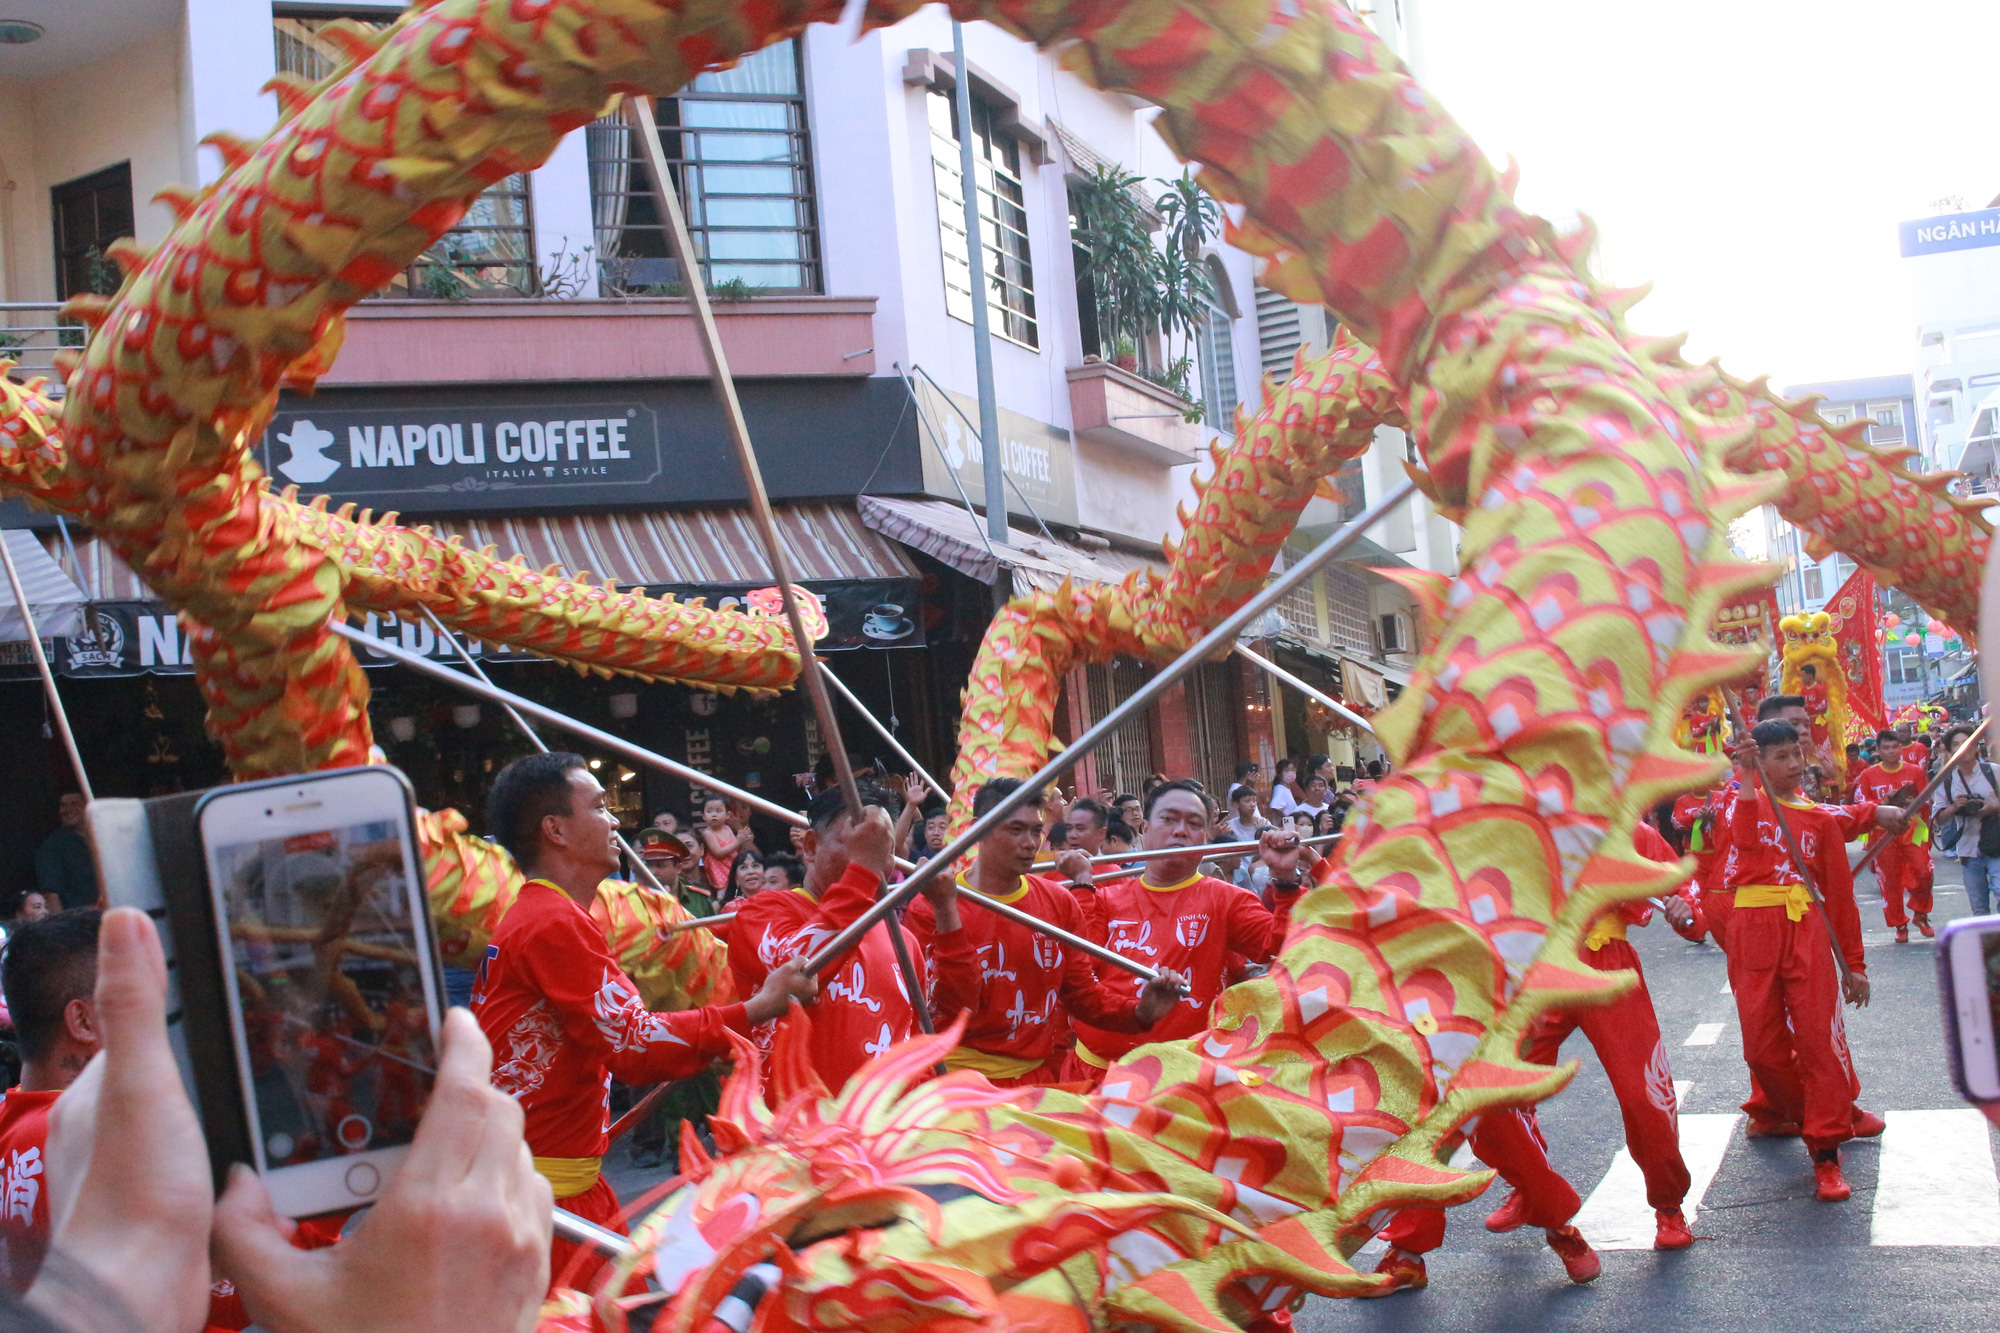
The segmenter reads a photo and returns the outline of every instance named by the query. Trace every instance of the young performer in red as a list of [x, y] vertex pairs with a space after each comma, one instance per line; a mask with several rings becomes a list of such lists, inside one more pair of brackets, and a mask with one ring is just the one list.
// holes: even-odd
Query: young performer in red
[[[1932, 908], [1932, 868], [1927, 837], [1928, 828], [1919, 815], [1905, 831], [1888, 839], [1873, 864], [1883, 900], [1885, 923], [1895, 929], [1897, 943], [1908, 943], [1912, 919], [1926, 939], [1936, 935], [1928, 916]], [[1877, 762], [1858, 773], [1853, 787], [1857, 802], [1904, 804], [1926, 783], [1922, 767], [1904, 760], [1904, 739], [1893, 730], [1884, 730], [1877, 733]]]
[[[1112, 1061], [1145, 1042], [1179, 1040], [1205, 1029], [1211, 1004], [1225, 987], [1225, 960], [1233, 952], [1253, 963], [1268, 962], [1283, 941], [1292, 907], [1302, 888], [1299, 860], [1302, 847], [1295, 835], [1271, 831], [1262, 835], [1261, 857], [1272, 873], [1268, 887], [1275, 910], [1267, 910], [1252, 893], [1199, 872], [1200, 852], [1152, 859], [1140, 875], [1096, 886], [1086, 867], [1071, 882], [1094, 938], [1114, 951], [1158, 969], [1171, 969], [1186, 979], [1186, 994], [1146, 1033], [1120, 1031], [1078, 1020], [1075, 1058], [1063, 1081], [1095, 1081]], [[1141, 847], [1147, 850], [1198, 846], [1206, 842], [1211, 819], [1206, 793], [1185, 780], [1156, 786], [1145, 798]], [[1141, 984], [1133, 974], [1100, 962], [1095, 967], [1099, 979], [1116, 994], [1137, 997]]]
[[[1851, 1194], [1840, 1168], [1838, 1146], [1853, 1135], [1855, 1076], [1840, 1011], [1842, 993], [1850, 1003], [1865, 1004], [1870, 992], [1845, 843], [1864, 828], [1878, 827], [1897, 834], [1907, 825], [1901, 810], [1866, 803], [1848, 806], [1813, 805], [1798, 797], [1806, 762], [1800, 734], [1790, 723], [1772, 719], [1753, 729], [1762, 778], [1758, 792], [1743, 791], [1733, 811], [1728, 966], [1743, 1034], [1745, 1058], [1755, 1078], [1787, 1119], [1800, 1125], [1814, 1165], [1818, 1198], [1839, 1202]], [[1773, 790], [1786, 808], [1789, 826], [1825, 905], [1824, 923], [1793, 859], [1771, 803]], [[1845, 981], [1829, 949], [1827, 925], [1838, 939], [1849, 972]]]
[[[488, 827], [530, 878], [491, 939], [476, 979], [472, 1010], [493, 1047], [493, 1085], [521, 1103], [535, 1168], [550, 1182], [559, 1207], [623, 1233], [618, 1198], [599, 1170], [608, 1142], [610, 1080], [641, 1084], [692, 1076], [732, 1052], [725, 1031], [744, 1033], [814, 995], [814, 979], [796, 965], [774, 971], [748, 1002], [673, 1013], [649, 1012], [607, 948], [604, 935], [587, 910], [603, 880], [619, 868], [618, 819], [606, 806], [605, 793], [579, 754], [555, 753], [528, 756], [501, 770], [488, 801]], [[552, 1253], [551, 1281], [584, 1288], [605, 1259], [558, 1239]]]
[[[805, 884], [787, 891], [765, 891], [741, 900], [728, 936], [730, 965], [741, 993], [747, 993], [782, 963], [811, 955], [874, 904], [893, 865], [894, 834], [889, 818], [903, 806], [899, 798], [872, 782], [858, 784], [866, 818], [857, 825], [846, 813], [843, 795], [837, 787], [816, 796], [808, 810], [809, 827], [799, 846], [806, 865]], [[919, 1030], [889, 930], [898, 928], [934, 1012], [954, 996], [954, 1011], [979, 990], [971, 939], [961, 926], [954, 881], [947, 872], [928, 881], [923, 891], [934, 925], [928, 953], [915, 933], [892, 922], [874, 925], [846, 955], [831, 961], [821, 975], [819, 1000], [811, 1006], [810, 1051], [814, 1068], [830, 1090], [837, 1090], [871, 1058]], [[775, 1029], [759, 1028], [753, 1039], [768, 1049]]]
[[[965, 998], [940, 992], [936, 1023], [941, 1029], [965, 1011], [968, 1023], [959, 1045], [944, 1058], [949, 1069], [976, 1069], [1000, 1087], [1059, 1083], [1067, 1055], [1057, 1040], [1063, 1016], [1121, 1034], [1144, 1036], [1172, 1007], [1185, 988], [1185, 980], [1168, 968], [1134, 995], [1113, 991], [1097, 978], [1091, 956], [977, 906], [962, 914], [979, 966], [977, 991]], [[1020, 808], [980, 843], [969, 873], [959, 875], [959, 889], [1013, 905], [1073, 934], [1086, 935], [1083, 915], [1070, 888], [1029, 873], [1044, 840], [1039, 801]], [[981, 787], [972, 806], [975, 817], [984, 815], [1021, 785], [1016, 779], [997, 779]], [[928, 942], [936, 933], [934, 909], [920, 901], [909, 911], [909, 927]], [[1064, 873], [1088, 877], [1089, 857], [1071, 849], [1058, 859]]]
[[0, 1278], [17, 1293], [27, 1291], [41, 1265], [50, 1240], [49, 1185], [44, 1174], [49, 1113], [58, 1097], [79, 1075], [100, 1046], [93, 998], [100, 913], [78, 908], [17, 925], [9, 943], [0, 980], [22, 1057], [20, 1083], [0, 1097], [0, 1213]]

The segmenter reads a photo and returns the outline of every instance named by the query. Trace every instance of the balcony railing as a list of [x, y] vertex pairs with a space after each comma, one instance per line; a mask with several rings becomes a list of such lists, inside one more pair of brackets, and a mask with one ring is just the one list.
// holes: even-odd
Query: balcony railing
[[79, 322], [59, 318], [60, 303], [44, 303], [0, 303], [0, 356], [15, 363], [8, 376], [21, 382], [39, 375], [57, 378], [54, 368], [54, 355], [63, 348], [82, 348], [87, 332]]

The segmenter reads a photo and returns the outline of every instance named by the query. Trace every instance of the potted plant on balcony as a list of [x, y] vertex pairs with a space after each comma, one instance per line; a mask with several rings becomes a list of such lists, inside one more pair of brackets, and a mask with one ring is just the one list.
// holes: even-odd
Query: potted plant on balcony
[[1140, 191], [1145, 179], [1115, 166], [1097, 165], [1088, 177], [1071, 185], [1072, 237], [1076, 256], [1079, 300], [1094, 318], [1098, 349], [1120, 368], [1138, 373], [1188, 402], [1187, 420], [1199, 421], [1203, 410], [1192, 385], [1192, 360], [1185, 355], [1166, 362], [1160, 349], [1177, 333], [1191, 345], [1206, 324], [1218, 296], [1200, 252], [1219, 230], [1220, 208], [1189, 175], [1158, 183], [1166, 189], [1149, 201]]

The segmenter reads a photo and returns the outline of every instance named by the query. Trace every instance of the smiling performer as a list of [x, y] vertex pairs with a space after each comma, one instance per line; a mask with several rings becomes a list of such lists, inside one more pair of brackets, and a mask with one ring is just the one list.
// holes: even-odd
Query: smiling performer
[[[1824, 1201], [1843, 1201], [1852, 1193], [1840, 1170], [1839, 1145], [1854, 1135], [1853, 1099], [1858, 1086], [1840, 1012], [1840, 1000], [1866, 1005], [1869, 995], [1863, 946], [1845, 843], [1866, 828], [1900, 833], [1908, 822], [1901, 809], [1867, 802], [1844, 806], [1807, 803], [1798, 788], [1807, 763], [1799, 731], [1789, 721], [1762, 721], [1751, 731], [1763, 780], [1741, 794], [1732, 811], [1732, 855], [1725, 894], [1730, 897], [1727, 961], [1743, 1034], [1745, 1060], [1757, 1082], [1785, 1119], [1800, 1126], [1814, 1166], [1817, 1196]], [[1772, 804], [1773, 792], [1786, 808], [1788, 825], [1824, 904], [1825, 922], [1812, 920], [1822, 909], [1808, 890]], [[1827, 925], [1838, 942], [1847, 975], [1830, 951]]]
[[[977, 1069], [998, 1086], [1034, 1086], [1060, 1082], [1067, 1058], [1058, 1041], [1065, 1018], [1124, 1035], [1145, 1035], [1186, 990], [1186, 979], [1166, 968], [1135, 995], [1111, 989], [1098, 979], [1090, 956], [993, 912], [979, 911], [965, 915], [965, 932], [979, 960], [978, 989], [970, 996], [955, 995], [940, 985], [937, 1024], [946, 1027], [962, 1009], [969, 1016], [961, 1042], [944, 1060], [949, 1069]], [[958, 876], [959, 888], [1016, 906], [1073, 934], [1086, 935], [1083, 913], [1072, 890], [1029, 872], [1044, 839], [1039, 800], [1024, 806], [980, 842], [969, 873]], [[973, 816], [982, 816], [1021, 785], [1018, 779], [1002, 778], [985, 783], [974, 799]], [[935, 911], [927, 900], [912, 906], [907, 924], [928, 946], [936, 931]], [[1059, 857], [1058, 868], [1073, 879], [1088, 879], [1089, 857], [1072, 849]]]
[[[1933, 870], [1929, 848], [1927, 823], [1919, 816], [1907, 830], [1889, 839], [1876, 858], [1875, 871], [1883, 902], [1885, 923], [1895, 930], [1897, 943], [1908, 943], [1912, 919], [1925, 938], [1936, 935], [1929, 916], [1933, 905]], [[1921, 765], [1907, 761], [1903, 737], [1893, 730], [1881, 730], [1877, 736], [1877, 760], [1854, 779], [1853, 791], [1857, 800], [1902, 806], [1925, 784], [1926, 776]]]
[[[510, 764], [496, 778], [488, 803], [488, 829], [514, 856], [528, 881], [493, 935], [477, 975], [472, 1009], [493, 1048], [493, 1085], [520, 1102], [535, 1167], [550, 1183], [561, 1208], [623, 1233], [618, 1197], [599, 1172], [608, 1141], [609, 1089], [613, 1076], [631, 1085], [696, 1075], [731, 1051], [726, 1030], [743, 1034], [815, 996], [815, 979], [795, 963], [774, 970], [749, 1002], [670, 1013], [649, 1012], [607, 948], [603, 929], [588, 913], [601, 883], [619, 868], [618, 819], [606, 806], [605, 793], [580, 754], [534, 754]], [[553, 1247], [551, 1281], [584, 1287], [605, 1260], [584, 1252], [578, 1273], [567, 1272], [579, 1249], [559, 1239]]]
[[[1176, 1041], [1205, 1029], [1211, 1004], [1225, 988], [1225, 960], [1232, 952], [1254, 963], [1267, 963], [1284, 940], [1292, 907], [1302, 891], [1301, 845], [1295, 835], [1269, 830], [1261, 836], [1260, 856], [1272, 873], [1268, 886], [1274, 910], [1267, 910], [1249, 890], [1199, 873], [1202, 851], [1150, 860], [1140, 875], [1096, 887], [1086, 866], [1073, 866], [1072, 887], [1091, 926], [1088, 933], [1111, 950], [1157, 969], [1172, 969], [1186, 980], [1183, 998], [1145, 1034], [1121, 1031], [1077, 1020], [1078, 1043], [1063, 1082], [1096, 1081], [1111, 1062], [1147, 1041]], [[1147, 851], [1207, 843], [1212, 816], [1205, 792], [1185, 779], [1156, 786], [1145, 798], [1141, 847]], [[1121, 969], [1099, 962], [1096, 975], [1113, 993], [1139, 997], [1139, 978]]]

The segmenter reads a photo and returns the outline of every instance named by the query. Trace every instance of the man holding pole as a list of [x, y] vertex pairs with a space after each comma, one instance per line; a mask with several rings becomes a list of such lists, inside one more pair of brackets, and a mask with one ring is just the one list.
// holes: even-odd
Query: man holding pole
[[[1908, 830], [1892, 838], [1876, 853], [1875, 874], [1883, 899], [1885, 923], [1895, 930], [1897, 943], [1909, 943], [1912, 920], [1927, 939], [1936, 935], [1930, 921], [1933, 870], [1928, 845], [1928, 828], [1919, 815]], [[1896, 731], [1883, 729], [1876, 736], [1876, 762], [1855, 776], [1853, 791], [1858, 800], [1906, 807], [1926, 778], [1922, 767], [1904, 761], [1904, 739]]]
[[[599, 1170], [606, 1149], [610, 1082], [652, 1083], [694, 1075], [732, 1052], [726, 1031], [746, 1032], [814, 996], [815, 978], [795, 964], [765, 976], [749, 1002], [671, 1013], [651, 1013], [607, 949], [603, 930], [588, 913], [601, 883], [619, 867], [618, 820], [606, 806], [605, 793], [580, 755], [559, 752], [530, 755], [507, 766], [497, 777], [488, 804], [488, 828], [516, 860], [528, 881], [494, 933], [477, 974], [472, 1010], [494, 1050], [493, 1085], [520, 1102], [535, 1169], [549, 1180], [561, 1208], [623, 1233], [618, 1198]], [[557, 1239], [552, 1260], [552, 1280], [581, 1288], [605, 1260]]]
[[[941, 985], [936, 1023], [942, 1028], [964, 1011], [968, 1021], [960, 1043], [944, 1060], [949, 1069], [977, 1069], [998, 1086], [1038, 1086], [1060, 1082], [1067, 1055], [1059, 1041], [1065, 1015], [1107, 1031], [1136, 1036], [1149, 1032], [1187, 988], [1185, 978], [1165, 968], [1134, 995], [1118, 992], [1098, 979], [1089, 956], [1025, 925], [982, 910], [969, 915], [964, 932], [978, 957], [977, 989], [968, 996], [952, 995]], [[958, 875], [959, 889], [1013, 905], [1072, 934], [1085, 933], [1081, 910], [1071, 890], [1029, 872], [1044, 838], [1039, 801], [1021, 807], [980, 843], [969, 872]], [[985, 814], [1022, 784], [1004, 777], [984, 784], [974, 799], [974, 817]], [[936, 915], [928, 900], [913, 904], [907, 922], [927, 944], [936, 934]], [[1089, 857], [1073, 849], [1060, 856], [1057, 868], [1077, 881], [1089, 879]]]
[[[1158, 969], [1171, 968], [1186, 979], [1185, 996], [1143, 1036], [1078, 1020], [1078, 1044], [1063, 1082], [1096, 1081], [1111, 1062], [1146, 1041], [1176, 1041], [1203, 1030], [1212, 1004], [1226, 986], [1225, 960], [1234, 953], [1253, 963], [1267, 963], [1283, 942], [1292, 908], [1302, 890], [1301, 843], [1295, 835], [1269, 830], [1261, 836], [1260, 856], [1270, 871], [1271, 910], [1240, 887], [1200, 874], [1201, 851], [1149, 860], [1142, 874], [1097, 887], [1085, 867], [1073, 865], [1072, 884], [1095, 938], [1115, 952]], [[1198, 848], [1207, 842], [1212, 817], [1205, 792], [1185, 779], [1156, 786], [1145, 798], [1141, 849]], [[1137, 995], [1137, 978], [1100, 964], [1098, 977], [1114, 990]]]
[[[741, 994], [754, 990], [776, 969], [813, 953], [874, 905], [892, 866], [894, 835], [889, 812], [900, 812], [900, 799], [872, 782], [857, 784], [864, 817], [857, 821], [847, 811], [842, 790], [823, 791], [807, 808], [808, 828], [799, 846], [806, 866], [805, 884], [786, 892], [763, 892], [741, 900], [728, 931], [730, 964]], [[979, 981], [969, 933], [962, 929], [952, 877], [938, 874], [923, 889], [934, 924], [927, 955], [921, 940], [902, 925], [877, 923], [854, 948], [828, 963], [813, 1007], [810, 1053], [814, 1068], [828, 1088], [836, 1091], [867, 1061], [918, 1031], [917, 1008], [900, 974], [891, 928], [902, 932], [926, 990], [945, 998], [975, 994]], [[776, 1029], [766, 1027], [752, 1036], [768, 1052]]]
[[1729, 897], [1727, 966], [1742, 1028], [1745, 1058], [1755, 1080], [1786, 1120], [1799, 1124], [1814, 1165], [1817, 1196], [1824, 1201], [1845, 1201], [1851, 1191], [1841, 1172], [1838, 1147], [1854, 1134], [1856, 1077], [1844, 1032], [1839, 999], [1861, 1006], [1870, 998], [1864, 956], [1845, 843], [1866, 827], [1899, 834], [1908, 823], [1901, 809], [1867, 802], [1849, 806], [1813, 805], [1799, 794], [1806, 763], [1802, 736], [1792, 724], [1776, 719], [1759, 723], [1752, 731], [1761, 776], [1756, 791], [1744, 790], [1731, 813], [1732, 854], [1724, 895]]

